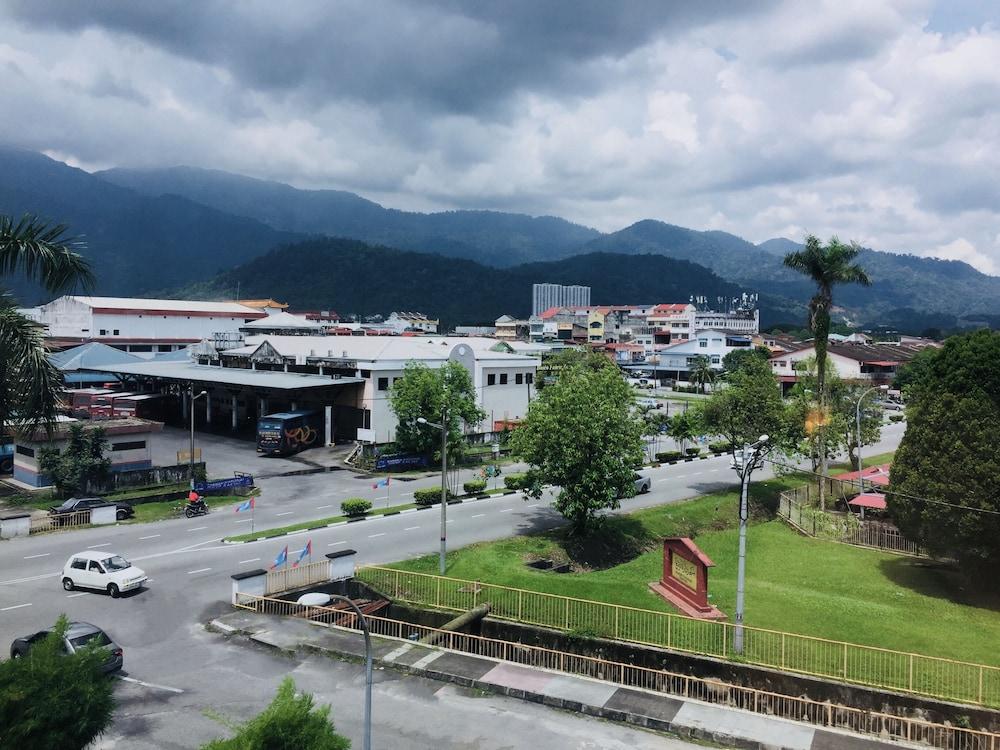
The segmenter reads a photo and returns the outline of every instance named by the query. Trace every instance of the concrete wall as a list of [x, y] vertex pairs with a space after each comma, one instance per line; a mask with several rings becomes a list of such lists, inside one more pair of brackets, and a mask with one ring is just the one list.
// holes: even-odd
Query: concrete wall
[[10, 515], [4, 518], [0, 518], [0, 538], [6, 539], [21, 536], [28, 536], [30, 533], [30, 514], [19, 514], [15, 515]]
[[105, 525], [117, 523], [116, 511], [118, 510], [114, 504], [109, 504], [102, 506], [97, 506], [91, 509], [90, 523], [94, 525]]

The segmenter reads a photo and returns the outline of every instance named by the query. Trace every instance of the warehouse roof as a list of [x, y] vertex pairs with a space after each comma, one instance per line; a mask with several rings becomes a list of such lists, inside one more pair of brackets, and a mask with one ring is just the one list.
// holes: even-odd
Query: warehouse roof
[[505, 344], [495, 339], [482, 337], [459, 337], [437, 336], [408, 337], [390, 336], [381, 337], [359, 336], [301, 336], [258, 335], [246, 337], [246, 346], [222, 351], [223, 357], [240, 356], [251, 356], [265, 340], [283, 357], [298, 357], [357, 360], [369, 362], [382, 361], [407, 361], [411, 360], [440, 361], [448, 359], [454, 347], [460, 345], [470, 346], [478, 360], [501, 360], [514, 365], [531, 363], [533, 358], [509, 353]]
[[97, 309], [127, 312], [136, 311], [149, 313], [154, 312], [195, 312], [255, 318], [265, 315], [262, 311], [250, 308], [235, 302], [215, 301], [181, 300], [85, 296], [79, 295], [69, 295], [70, 299], [90, 307]]
[[101, 367], [101, 372], [150, 377], [178, 382], [208, 383], [241, 386], [252, 386], [277, 390], [294, 390], [318, 388], [363, 383], [364, 379], [351, 377], [334, 378], [327, 376], [202, 365], [191, 363], [157, 362], [143, 361], [134, 363]]

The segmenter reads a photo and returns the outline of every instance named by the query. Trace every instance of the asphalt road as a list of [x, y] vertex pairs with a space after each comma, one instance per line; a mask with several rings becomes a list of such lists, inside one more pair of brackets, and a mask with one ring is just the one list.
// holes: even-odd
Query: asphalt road
[[[5, 649], [13, 638], [52, 624], [60, 613], [105, 627], [125, 651], [125, 671], [146, 699], [131, 697], [129, 706], [144, 705], [151, 711], [173, 689], [206, 706], [212, 706], [224, 690], [206, 671], [216, 660], [217, 648], [203, 637], [202, 623], [229, 608], [230, 576], [237, 571], [268, 566], [287, 543], [292, 557], [311, 538], [315, 556], [345, 548], [356, 549], [358, 563], [383, 563], [434, 552], [438, 547], [439, 511], [435, 507], [266, 541], [239, 545], [222, 545], [220, 537], [247, 529], [246, 515], [219, 510], [205, 517], [87, 529], [0, 542], [0, 648]], [[263, 493], [255, 513], [255, 527], [261, 528], [317, 518], [337, 509], [325, 507], [366, 488], [371, 498], [371, 480], [344, 471], [262, 479]], [[450, 548], [549, 528], [563, 521], [550, 506], [551, 496], [525, 501], [519, 494], [448, 506]], [[87, 548], [118, 552], [145, 570], [150, 579], [146, 589], [114, 600], [102, 593], [64, 592], [60, 584], [61, 568], [71, 554]], [[652, 492], [623, 502], [623, 512], [676, 501], [734, 484], [735, 475], [726, 456], [643, 471], [653, 478]], [[866, 449], [869, 455], [896, 447], [904, 426], [891, 424], [884, 429], [882, 444]], [[435, 486], [434, 477], [418, 480], [406, 486]], [[263, 705], [270, 690], [260, 690], [258, 707]], [[771, 472], [765, 467], [754, 478], [765, 478]], [[393, 494], [391, 503], [407, 502]]]

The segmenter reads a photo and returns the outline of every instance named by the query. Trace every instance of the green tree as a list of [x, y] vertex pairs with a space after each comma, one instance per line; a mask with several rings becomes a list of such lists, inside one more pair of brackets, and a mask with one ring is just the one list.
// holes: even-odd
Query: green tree
[[[806, 238], [804, 249], [787, 254], [784, 259], [784, 265], [806, 276], [816, 284], [816, 292], [808, 304], [810, 331], [813, 335], [817, 361], [819, 413], [823, 416], [827, 411], [827, 390], [825, 382], [828, 340], [831, 327], [831, 311], [833, 304], [833, 287], [838, 284], [857, 283], [869, 287], [871, 281], [865, 270], [853, 262], [861, 252], [860, 246], [853, 242], [849, 245], [843, 244], [834, 236], [825, 247], [813, 234]], [[828, 456], [825, 437], [825, 418], [819, 421], [820, 441], [820, 473], [826, 475]], [[825, 484], [820, 482], [820, 506], [825, 508]]]
[[698, 409], [689, 409], [677, 413], [671, 417], [669, 421], [667, 434], [677, 442], [681, 451], [684, 451], [687, 443], [695, 438], [700, 433], [700, 422]]
[[930, 346], [919, 351], [907, 362], [899, 368], [893, 383], [893, 387], [901, 391], [906, 399], [910, 392], [930, 371], [932, 362], [939, 355], [940, 349], [936, 347]]
[[315, 707], [312, 695], [307, 693], [296, 693], [294, 682], [290, 677], [286, 677], [279, 686], [276, 696], [264, 711], [237, 729], [235, 736], [227, 739], [216, 740], [203, 746], [203, 750], [348, 750], [351, 745], [349, 740], [336, 732], [330, 718], [331, 706]]
[[547, 386], [529, 408], [527, 418], [514, 432], [512, 439], [513, 451], [531, 465], [528, 494], [540, 498], [543, 482], [561, 487], [554, 507], [571, 522], [574, 533], [585, 534], [598, 511], [619, 507], [620, 499], [634, 494], [633, 469], [643, 461], [643, 420], [633, 412], [634, 394], [615, 367], [591, 367], [585, 360], [563, 367], [557, 381]]
[[698, 386], [701, 393], [705, 393], [707, 385], [711, 385], [715, 382], [717, 375], [716, 371], [714, 370], [708, 357], [700, 355], [693, 358], [689, 366], [688, 379], [694, 384]]
[[934, 555], [960, 560], [969, 572], [996, 586], [1000, 569], [1000, 453], [996, 449], [997, 429], [1000, 424], [1000, 333], [984, 330], [947, 339], [939, 355], [929, 360], [926, 374], [914, 384], [907, 408], [908, 426], [893, 462], [890, 479], [889, 510], [902, 532]]
[[51, 479], [59, 496], [66, 497], [87, 492], [88, 483], [98, 482], [106, 478], [110, 470], [111, 461], [103, 455], [107, 445], [104, 431], [101, 427], [86, 428], [82, 425], [75, 424], [70, 426], [68, 443], [61, 451], [50, 447], [42, 448], [39, 455], [39, 469]]
[[536, 388], [539, 392], [548, 384], [556, 381], [563, 370], [580, 364], [590, 369], [601, 369], [608, 368], [619, 372], [618, 368], [608, 357], [580, 349], [566, 349], [544, 357], [536, 375]]
[[61, 616], [52, 633], [33, 645], [26, 657], [0, 662], [0, 747], [39, 750], [83, 750], [110, 725], [114, 708], [113, 683], [103, 675], [101, 668], [107, 656], [104, 648], [88, 646], [71, 655], [64, 652], [63, 637], [68, 626], [66, 616]]
[[755, 443], [761, 435], [765, 434], [772, 438], [772, 443], [780, 445], [784, 439], [786, 415], [777, 380], [768, 363], [762, 361], [750, 362], [730, 376], [728, 387], [715, 393], [702, 405], [700, 417], [703, 428], [709, 434], [723, 437], [730, 444], [733, 455], [745, 445]]
[[727, 376], [740, 369], [748, 362], [754, 360], [767, 361], [770, 359], [771, 353], [768, 347], [758, 346], [751, 348], [746, 348], [734, 349], [725, 355], [722, 359], [722, 363], [724, 371]]
[[448, 425], [448, 460], [460, 456], [465, 444], [463, 425], [475, 425], [487, 417], [477, 404], [475, 390], [469, 372], [459, 362], [449, 361], [439, 368], [432, 369], [420, 362], [407, 362], [403, 376], [394, 383], [390, 391], [390, 403], [398, 421], [395, 443], [401, 450], [425, 455], [430, 459], [439, 450], [441, 437], [439, 431], [418, 423], [417, 419], [422, 417], [431, 422]]
[[[61, 373], [49, 362], [44, 342], [44, 331], [17, 311], [13, 300], [7, 294], [0, 294], [0, 435], [4, 435], [10, 426], [22, 431], [32, 432], [40, 426], [52, 429], [63, 394]], [[87, 263], [77, 251], [82, 247], [80, 242], [67, 236], [65, 226], [49, 225], [32, 216], [26, 216], [17, 221], [0, 214], [0, 282], [6, 276], [21, 274], [55, 294], [78, 285], [88, 288], [93, 287], [94, 279]]]

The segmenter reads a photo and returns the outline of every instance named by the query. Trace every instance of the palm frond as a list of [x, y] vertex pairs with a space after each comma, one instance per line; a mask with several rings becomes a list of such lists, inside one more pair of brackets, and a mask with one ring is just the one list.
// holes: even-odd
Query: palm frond
[[48, 359], [43, 330], [8, 305], [1, 305], [0, 310], [0, 402], [0, 431], [9, 426], [22, 433], [31, 433], [41, 427], [50, 430], [55, 423], [64, 393], [61, 373]]
[[27, 214], [17, 221], [8, 216], [0, 216], [0, 277], [20, 272], [25, 274], [30, 280], [40, 283], [49, 291], [54, 293], [66, 290], [78, 285], [87, 290], [94, 288], [95, 280], [87, 260], [78, 252], [84, 246], [81, 240], [68, 235], [66, 226], [60, 224], [50, 225], [35, 216]]

